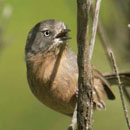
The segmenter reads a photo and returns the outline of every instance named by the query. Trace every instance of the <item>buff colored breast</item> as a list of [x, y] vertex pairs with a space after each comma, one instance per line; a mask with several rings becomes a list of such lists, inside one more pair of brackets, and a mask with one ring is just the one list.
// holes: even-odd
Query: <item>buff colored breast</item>
[[30, 85], [30, 87], [33, 93], [42, 103], [55, 110], [68, 115], [72, 115], [74, 107], [76, 101], [75, 92], [77, 88], [77, 82], [78, 74], [73, 71], [74, 70], [76, 70], [70, 66], [67, 61], [67, 57], [65, 57], [63, 53], [62, 57], [59, 62], [61, 63], [59, 64], [56, 63], [58, 59], [53, 55], [49, 54], [46, 58], [42, 55], [41, 54], [37, 54], [36, 56], [30, 58], [29, 61], [30, 63], [29, 68], [27, 73], [28, 75], [28, 81]]

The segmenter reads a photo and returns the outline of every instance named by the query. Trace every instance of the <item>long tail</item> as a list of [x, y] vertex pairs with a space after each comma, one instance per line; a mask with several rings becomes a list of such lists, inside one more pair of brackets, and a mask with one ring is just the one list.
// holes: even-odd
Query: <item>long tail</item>
[[[123, 87], [124, 92], [126, 97], [127, 97], [127, 98], [130, 103], [130, 72], [121, 72], [123, 73], [119, 73]], [[108, 81], [110, 85], [118, 85], [117, 79], [115, 74], [111, 73], [112, 74], [108, 74], [104, 75], [105, 79]]]

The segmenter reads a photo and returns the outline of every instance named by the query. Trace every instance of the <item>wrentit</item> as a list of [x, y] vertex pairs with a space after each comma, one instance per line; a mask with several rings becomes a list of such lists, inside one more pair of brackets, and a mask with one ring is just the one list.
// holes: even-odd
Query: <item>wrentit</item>
[[[27, 73], [27, 77], [29, 85], [33, 94], [44, 104], [54, 110], [69, 116], [72, 116], [75, 107], [76, 101], [76, 91], [78, 87], [78, 76], [77, 57], [73, 52], [69, 50], [68, 46], [68, 42], [67, 42], [70, 38], [68, 35], [69, 29], [67, 29], [67, 28], [63, 22], [55, 20], [47, 20], [39, 23], [34, 26], [29, 33], [28, 36], [26, 44], [25, 53], [26, 59]], [[109, 81], [113, 80], [115, 77], [115, 75], [112, 75], [114, 77], [108, 76], [110, 80], [107, 81], [105, 77], [96, 69], [93, 66], [94, 84], [93, 96], [94, 102], [94, 108], [97, 109], [104, 109], [105, 107], [105, 99], [115, 99], [115, 97], [111, 89], [110, 88]], [[112, 82], [113, 85], [116, 82]]]

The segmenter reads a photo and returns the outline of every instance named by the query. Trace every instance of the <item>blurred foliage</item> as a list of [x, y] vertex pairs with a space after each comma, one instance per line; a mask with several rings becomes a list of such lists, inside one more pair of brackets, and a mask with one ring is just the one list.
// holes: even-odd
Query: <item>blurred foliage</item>
[[110, 40], [111, 46], [115, 49], [117, 53], [121, 53], [120, 56], [123, 60], [124, 62], [128, 62], [128, 60], [130, 56], [129, 49], [130, 51], [130, 31], [128, 27], [128, 25], [130, 22], [130, 13], [129, 15], [130, 9], [130, 0], [124, 0], [126, 1], [122, 0], [110, 0], [111, 3], [113, 3], [112, 7], [114, 8], [108, 13], [110, 13], [110, 17], [109, 18], [108, 23], [112, 23], [110, 24], [108, 24], [104, 27], [106, 27], [106, 30]]
[[[10, 44], [6, 46], [0, 56], [0, 130], [62, 130], [66, 130], [70, 122], [70, 118], [53, 111], [48, 108], [40, 103], [32, 94], [27, 83], [26, 76], [26, 68], [24, 58], [24, 49], [28, 32], [36, 23], [42, 20], [49, 19], [56, 19], [64, 21], [67, 26], [72, 30], [70, 34], [73, 39], [69, 42], [70, 49], [76, 52], [76, 0], [41, 0], [36, 1], [26, 0], [5, 0], [0, 6], [0, 12], [6, 5], [10, 5], [13, 9], [13, 13], [9, 20], [5, 20], [8, 22], [3, 22], [1, 26], [5, 26], [4, 30], [4, 34], [1, 38], [5, 41], [7, 40]], [[113, 85], [113, 89], [117, 97], [116, 101], [107, 101], [107, 111], [96, 111], [94, 115], [94, 130], [104, 129], [107, 130], [111, 129], [112, 130], [116, 129], [121, 130], [127, 130], [126, 124], [124, 118], [121, 104], [117, 87]], [[110, 68], [106, 57], [103, 49], [100, 43], [100, 41], [97, 36], [95, 49], [93, 59], [93, 63], [97, 68], [103, 72], [109, 72]], [[114, 1], [102, 1], [101, 12], [101, 18], [103, 21], [106, 28], [112, 27], [113, 29], [115, 24], [111, 24], [114, 18], [113, 13], [118, 13], [114, 4], [112, 2]], [[130, 61], [122, 59], [123, 51], [117, 51], [116, 56], [119, 66], [121, 70], [126, 70], [130, 69]], [[118, 44], [115, 50], [118, 50], [119, 45]], [[122, 45], [120, 46], [125, 46], [122, 40]], [[1, 22], [1, 16], [0, 18], [0, 24]], [[114, 44], [110, 45], [114, 47]], [[123, 12], [121, 15], [124, 16]], [[2, 12], [0, 14], [2, 17]], [[130, 111], [130, 104], [129, 109]]]
[[1, 7], [0, 5], [0, 52], [1, 52], [3, 48], [6, 44], [7, 42], [5, 41], [8, 41], [3, 39], [5, 31], [7, 26], [6, 26], [8, 23], [10, 17], [12, 13], [12, 7], [8, 5], [3, 6], [3, 1], [1, 0], [0, 3]]

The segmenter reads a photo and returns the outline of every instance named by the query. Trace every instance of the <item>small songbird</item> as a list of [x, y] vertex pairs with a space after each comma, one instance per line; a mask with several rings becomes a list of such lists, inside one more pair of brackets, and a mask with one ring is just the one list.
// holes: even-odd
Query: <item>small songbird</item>
[[[68, 45], [68, 41], [70, 38], [68, 35], [69, 29], [67, 29], [67, 28], [63, 22], [55, 20], [47, 20], [39, 23], [34, 26], [29, 33], [28, 36], [25, 49], [26, 60], [27, 72], [27, 77], [29, 85], [33, 94], [44, 104], [54, 110], [69, 116], [72, 116], [75, 106], [77, 98], [76, 95], [76, 91], [78, 87], [78, 74], [77, 57], [73, 52], [69, 50]], [[98, 70], [93, 67], [94, 83], [93, 97], [94, 101], [94, 108], [97, 109], [104, 109], [105, 107], [105, 99], [115, 99], [115, 97], [110, 87], [110, 85], [117, 84], [116, 77], [114, 74], [106, 75], [102, 75]], [[129, 72], [127, 73], [121, 73], [120, 75], [126, 86], [130, 85], [130, 74]]]

